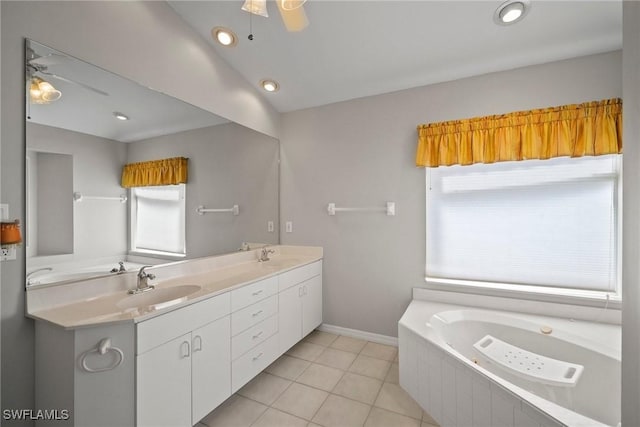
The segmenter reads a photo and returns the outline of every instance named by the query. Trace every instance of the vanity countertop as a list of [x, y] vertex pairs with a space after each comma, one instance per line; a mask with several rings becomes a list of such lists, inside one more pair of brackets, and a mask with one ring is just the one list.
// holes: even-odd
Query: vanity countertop
[[[151, 318], [241, 287], [257, 281], [268, 278], [322, 259], [322, 248], [314, 247], [273, 246], [276, 252], [265, 262], [258, 262], [259, 250], [227, 255], [220, 257], [210, 257], [213, 261], [208, 263], [209, 268], [203, 268], [203, 263], [209, 258], [182, 262], [179, 266], [151, 268], [146, 269], [158, 277], [152, 282], [156, 289], [137, 295], [130, 295], [127, 290], [131, 287], [133, 273], [127, 277], [110, 277], [103, 279], [112, 281], [120, 279], [123, 283], [119, 289], [105, 294], [98, 291], [93, 296], [84, 283], [43, 289], [27, 289], [27, 316], [37, 320], [45, 321], [67, 329], [96, 326], [120, 322], [140, 322]], [[144, 295], [141, 299], [145, 300], [147, 295], [169, 295], [180, 287], [192, 290], [186, 295], [178, 295], [160, 303], [149, 305], [144, 303], [125, 308], [133, 298]], [[92, 289], [96, 289], [96, 282], [102, 279], [94, 279]], [[199, 263], [198, 268], [193, 263]], [[43, 295], [36, 295], [40, 291]]]

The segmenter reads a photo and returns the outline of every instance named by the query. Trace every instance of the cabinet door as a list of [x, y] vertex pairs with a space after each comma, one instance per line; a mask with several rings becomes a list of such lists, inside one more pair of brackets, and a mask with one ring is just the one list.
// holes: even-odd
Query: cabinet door
[[227, 316], [193, 331], [191, 335], [192, 341], [192, 420], [193, 424], [196, 423], [231, 395], [230, 322], [231, 317]]
[[140, 427], [147, 426], [191, 426], [191, 334], [186, 334], [138, 356], [136, 362], [136, 372], [137, 388], [136, 392], [137, 404], [136, 426]]
[[322, 323], [322, 276], [317, 276], [302, 283], [304, 293], [302, 309], [302, 336], [304, 337], [312, 331]]
[[279, 293], [279, 314], [278, 327], [280, 354], [284, 353], [302, 338], [301, 318], [302, 314], [302, 294], [303, 290], [302, 286], [298, 285], [287, 289]]

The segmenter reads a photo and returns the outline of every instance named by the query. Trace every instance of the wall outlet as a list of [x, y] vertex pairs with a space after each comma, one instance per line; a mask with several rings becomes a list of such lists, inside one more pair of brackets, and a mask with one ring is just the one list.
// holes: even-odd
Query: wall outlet
[[272, 221], [268, 221], [268, 228], [267, 226], [268, 232], [274, 232], [274, 222]]
[[288, 233], [292, 233], [293, 229], [293, 226], [292, 221], [287, 221], [285, 224], [285, 231]]
[[0, 261], [11, 260], [16, 260], [16, 254], [17, 250], [15, 245], [7, 245], [9, 246], [4, 246], [0, 248]]

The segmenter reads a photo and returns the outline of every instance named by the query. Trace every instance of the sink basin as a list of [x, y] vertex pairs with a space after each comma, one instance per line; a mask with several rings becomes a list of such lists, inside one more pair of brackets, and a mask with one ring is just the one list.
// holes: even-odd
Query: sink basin
[[179, 303], [185, 301], [189, 295], [201, 290], [201, 286], [195, 285], [181, 285], [171, 287], [154, 289], [140, 294], [129, 295], [119, 300], [116, 304], [121, 310], [138, 309], [145, 309], [146, 311], [162, 309]]
[[282, 259], [274, 258], [267, 261], [260, 262], [261, 265], [265, 267], [284, 268], [292, 266], [299, 263], [300, 261], [299, 259], [291, 258], [284, 258]]

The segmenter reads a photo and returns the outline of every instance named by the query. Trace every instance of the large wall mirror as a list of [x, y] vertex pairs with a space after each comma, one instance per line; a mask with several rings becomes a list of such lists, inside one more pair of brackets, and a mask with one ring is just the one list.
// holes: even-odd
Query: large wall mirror
[[[123, 260], [127, 264], [160, 263], [238, 251], [243, 242], [279, 243], [279, 141], [116, 75], [35, 41], [26, 40], [26, 169], [27, 203], [25, 233], [28, 285], [58, 283], [111, 273]], [[188, 157], [188, 181], [184, 188], [184, 237], [186, 250], [184, 256], [176, 257], [131, 251], [132, 190], [121, 187], [121, 175], [124, 164], [170, 158]], [[198, 206], [222, 211], [199, 214]], [[236, 204], [238, 208], [237, 216], [232, 210]]]

